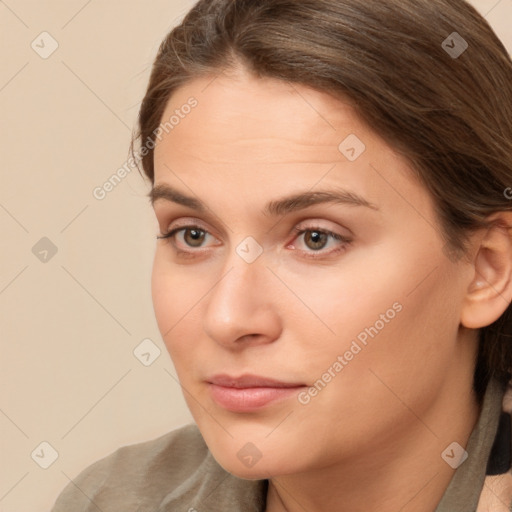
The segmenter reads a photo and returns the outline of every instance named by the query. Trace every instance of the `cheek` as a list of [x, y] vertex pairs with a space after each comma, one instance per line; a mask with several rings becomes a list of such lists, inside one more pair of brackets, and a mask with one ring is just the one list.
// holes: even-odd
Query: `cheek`
[[172, 307], [173, 301], [172, 293], [173, 285], [171, 274], [166, 270], [161, 253], [161, 250], [157, 249], [154, 259], [151, 280], [151, 290], [154, 312], [160, 332], [162, 336], [172, 327], [175, 308]]
[[196, 332], [184, 332], [184, 328], [189, 330], [194, 326], [199, 327], [198, 319], [193, 316], [197, 314], [197, 303], [202, 295], [201, 290], [196, 290], [195, 281], [190, 279], [185, 272], [181, 271], [179, 267], [170, 264], [166, 259], [164, 249], [158, 248], [155, 254], [151, 279], [151, 292], [156, 321], [163, 340], [173, 360], [178, 354], [180, 346], [179, 340], [183, 341], [182, 345], [187, 347], [190, 337], [195, 337]]
[[459, 322], [456, 293], [456, 286], [451, 287], [449, 271], [443, 257], [427, 251], [411, 253], [403, 249], [381, 247], [380, 254], [352, 260], [347, 259], [337, 272], [323, 270], [322, 276], [317, 270], [313, 279], [295, 276], [289, 285], [308, 306], [309, 312], [296, 300], [287, 309], [288, 318], [292, 318], [297, 307], [303, 314], [290, 327], [296, 334], [293, 338], [298, 342], [309, 377], [320, 377], [319, 373], [327, 369], [340, 357], [346, 354], [343, 373], [355, 386], [362, 373], [368, 373], [369, 368], [379, 369], [394, 379], [398, 376], [405, 381], [414, 381], [420, 372], [427, 379], [429, 373], [441, 373], [453, 356]]

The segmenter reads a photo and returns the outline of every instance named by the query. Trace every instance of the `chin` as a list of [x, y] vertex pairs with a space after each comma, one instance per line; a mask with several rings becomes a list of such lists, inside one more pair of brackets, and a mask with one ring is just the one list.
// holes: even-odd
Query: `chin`
[[[236, 477], [249, 480], [260, 480], [297, 471], [296, 462], [292, 454], [288, 454], [283, 450], [279, 450], [277, 446], [269, 444], [265, 446], [259, 445], [257, 441], [254, 444], [250, 442], [241, 441], [241, 437], [235, 435], [234, 439], [218, 444], [208, 444], [211, 453], [219, 465], [226, 471]], [[294, 467], [290, 467], [290, 461], [293, 461]]]
[[248, 480], [261, 480], [276, 476], [280, 473], [275, 465], [271, 463], [269, 464], [265, 464], [262, 457], [253, 467], [246, 467], [237, 457], [234, 453], [234, 458], [228, 457], [217, 457], [212, 453], [217, 462], [225, 471], [238, 478]]

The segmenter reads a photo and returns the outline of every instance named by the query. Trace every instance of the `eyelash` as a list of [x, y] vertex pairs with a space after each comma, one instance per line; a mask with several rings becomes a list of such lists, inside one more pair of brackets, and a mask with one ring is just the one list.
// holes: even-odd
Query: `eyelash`
[[[306, 258], [317, 259], [336, 255], [344, 251], [348, 245], [352, 243], [352, 240], [340, 234], [324, 229], [313, 227], [303, 228], [295, 227], [294, 231], [297, 235], [297, 237], [305, 233], [310, 232], [318, 233], [329, 236], [337, 241], [342, 242], [341, 246], [326, 253], [319, 251], [310, 251], [298, 250], [304, 254]], [[173, 245], [174, 249], [178, 255], [191, 258], [198, 256], [199, 255], [193, 253], [202, 252], [197, 249], [191, 251], [179, 249], [172, 240], [180, 231], [195, 230], [209, 234], [211, 234], [208, 231], [197, 225], [189, 225], [178, 227], [160, 236], [157, 236], [157, 239], [163, 239]]]

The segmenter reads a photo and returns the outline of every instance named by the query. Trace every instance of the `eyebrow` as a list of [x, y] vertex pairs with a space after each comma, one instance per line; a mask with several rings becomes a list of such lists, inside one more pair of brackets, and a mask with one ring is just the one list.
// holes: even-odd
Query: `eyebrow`
[[[376, 205], [368, 201], [362, 197], [350, 191], [340, 188], [331, 190], [308, 191], [271, 201], [266, 204], [262, 212], [265, 216], [278, 216], [304, 209], [317, 204], [327, 203], [331, 203], [365, 207], [378, 211], [379, 209]], [[208, 209], [204, 203], [196, 198], [188, 196], [176, 189], [166, 184], [160, 184], [152, 188], [148, 195], [153, 207], [157, 201], [163, 200], [178, 204], [200, 212], [205, 213]]]

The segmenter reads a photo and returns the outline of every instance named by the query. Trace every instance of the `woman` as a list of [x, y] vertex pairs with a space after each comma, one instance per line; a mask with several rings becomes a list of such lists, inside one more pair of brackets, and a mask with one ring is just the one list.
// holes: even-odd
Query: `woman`
[[506, 406], [512, 356], [512, 235], [512, 60], [485, 20], [463, 0], [201, 0], [161, 44], [139, 115], [139, 148], [133, 150], [152, 186], [149, 196], [160, 228], [151, 284], [158, 326], [174, 364], [195, 423], [151, 441], [123, 448], [84, 470], [62, 493], [52, 511], [307, 511], [458, 512], [510, 509], [510, 410]]

